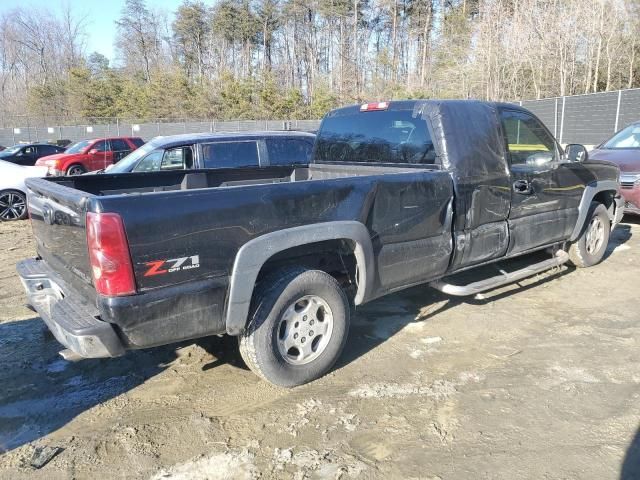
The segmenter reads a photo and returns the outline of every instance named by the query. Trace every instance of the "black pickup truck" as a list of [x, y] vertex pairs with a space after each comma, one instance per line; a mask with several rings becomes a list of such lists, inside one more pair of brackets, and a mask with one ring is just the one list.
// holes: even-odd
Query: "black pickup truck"
[[[238, 335], [241, 353], [249, 367], [269, 382], [292, 387], [316, 379], [331, 369], [346, 342], [351, 308], [391, 292], [424, 282], [452, 295], [472, 295], [567, 262], [586, 268], [602, 260], [611, 230], [622, 218], [618, 168], [609, 163], [589, 160], [583, 146], [571, 145], [564, 151], [535, 115], [518, 106], [474, 101], [401, 101], [364, 104], [331, 111], [322, 122], [314, 148], [312, 165], [304, 166], [96, 175], [27, 180], [29, 209], [39, 257], [20, 262], [17, 267], [31, 304], [63, 346], [66, 357], [116, 357], [130, 350], [216, 334]], [[550, 257], [525, 268], [466, 285], [447, 283], [449, 275], [469, 268], [545, 249]]]

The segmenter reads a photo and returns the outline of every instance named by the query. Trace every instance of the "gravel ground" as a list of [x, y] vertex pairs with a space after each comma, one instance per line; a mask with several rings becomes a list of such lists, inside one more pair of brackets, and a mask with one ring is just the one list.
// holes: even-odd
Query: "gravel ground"
[[[106, 478], [201, 479], [303, 478], [502, 479], [589, 479], [640, 478], [640, 392], [639, 313], [640, 221], [628, 218], [613, 235], [606, 261], [588, 270], [562, 268], [488, 294], [486, 300], [454, 300], [421, 286], [376, 301], [357, 311], [345, 353], [332, 373], [309, 385], [286, 391], [262, 382], [242, 365], [234, 338], [216, 338], [131, 353], [122, 358], [68, 363], [57, 356], [60, 346], [48, 336], [41, 320], [23, 306], [25, 299], [14, 268], [15, 261], [34, 253], [28, 222], [0, 223], [0, 477], [9, 479]], [[40, 470], [29, 466], [35, 449], [54, 446], [62, 450]]]

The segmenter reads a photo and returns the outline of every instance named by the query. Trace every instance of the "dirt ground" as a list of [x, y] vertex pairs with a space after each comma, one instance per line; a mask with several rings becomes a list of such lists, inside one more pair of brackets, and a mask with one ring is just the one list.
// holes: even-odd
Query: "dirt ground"
[[[344, 356], [331, 374], [311, 384], [287, 391], [267, 384], [245, 369], [233, 338], [216, 338], [131, 353], [123, 358], [68, 363], [57, 356], [60, 346], [46, 334], [42, 321], [22, 305], [25, 300], [14, 267], [16, 261], [34, 253], [28, 222], [0, 224], [0, 448], [0, 477], [9, 479], [110, 478], [197, 479], [307, 478], [444, 479], [591, 479], [640, 478], [640, 325], [640, 221], [629, 219], [613, 235], [606, 260], [599, 266], [582, 270], [563, 268], [489, 294], [485, 300], [453, 300], [423, 286], [373, 302], [357, 312]], [[28, 466], [35, 449], [44, 446], [64, 449], [40, 470]]]

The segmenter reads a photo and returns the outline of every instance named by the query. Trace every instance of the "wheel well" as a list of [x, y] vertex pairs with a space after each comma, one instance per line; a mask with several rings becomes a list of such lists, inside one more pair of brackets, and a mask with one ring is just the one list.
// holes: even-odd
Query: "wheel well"
[[86, 167], [82, 164], [77, 162], [75, 162], [70, 164], [66, 167], [66, 171], [67, 171], [72, 168], [77, 166], [78, 167], [79, 167], [86, 171]]
[[278, 252], [268, 259], [263, 265], [256, 280], [256, 285], [270, 273], [285, 266], [301, 266], [311, 269], [324, 271], [334, 277], [344, 289], [348, 296], [353, 299], [357, 290], [358, 275], [357, 262], [354, 252], [356, 243], [347, 239], [338, 239], [316, 242], [298, 246]]
[[594, 197], [592, 201], [598, 203], [603, 204], [607, 209], [609, 213], [610, 218], [613, 218], [615, 212], [613, 211], [615, 204], [615, 198], [616, 192], [614, 191], [608, 190], [606, 191], [602, 191], [597, 193]]

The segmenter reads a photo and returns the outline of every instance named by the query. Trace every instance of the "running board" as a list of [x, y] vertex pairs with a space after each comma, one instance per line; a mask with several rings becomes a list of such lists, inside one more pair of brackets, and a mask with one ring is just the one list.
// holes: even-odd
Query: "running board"
[[564, 264], [569, 260], [569, 256], [567, 252], [560, 250], [555, 253], [554, 258], [540, 262], [510, 273], [504, 273], [484, 280], [461, 286], [450, 284], [440, 280], [432, 282], [429, 285], [433, 288], [449, 295], [460, 296], [466, 296], [475, 295], [507, 284], [516, 282], [523, 279]]

